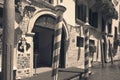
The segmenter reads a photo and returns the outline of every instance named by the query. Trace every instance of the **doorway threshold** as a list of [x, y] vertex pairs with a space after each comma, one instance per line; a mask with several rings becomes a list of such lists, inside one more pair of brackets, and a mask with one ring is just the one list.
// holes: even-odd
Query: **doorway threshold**
[[34, 68], [33, 70], [33, 74], [37, 74], [47, 72], [52, 70], [52, 68], [50, 67], [41, 67], [39, 68]]

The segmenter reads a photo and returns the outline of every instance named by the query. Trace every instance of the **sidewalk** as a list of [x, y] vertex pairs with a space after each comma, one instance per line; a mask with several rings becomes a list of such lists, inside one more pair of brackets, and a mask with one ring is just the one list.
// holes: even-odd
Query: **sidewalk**
[[[120, 80], [120, 61], [115, 61], [113, 65], [110, 64], [112, 63], [106, 63], [104, 67], [102, 67], [101, 63], [98, 63], [94, 64], [94, 66], [90, 69], [92, 70], [92, 74], [89, 76], [89, 80]], [[72, 68], [63, 69], [59, 69], [59, 75], [58, 80], [85, 80], [81, 78], [81, 76], [84, 72], [84, 70], [79, 68], [72, 67]], [[24, 80], [53, 80], [51, 76], [51, 71], [46, 72], [42, 73], [41, 73], [36, 76], [34, 76], [29, 78], [21, 79]]]
[[115, 61], [112, 66], [111, 63], [106, 63], [103, 69], [101, 65], [102, 64], [98, 64], [92, 67], [92, 72], [94, 73], [90, 76], [89, 80], [120, 80], [120, 61]]
[[[81, 76], [84, 72], [84, 70], [79, 68], [72, 67], [72, 68], [63, 69], [61, 68], [60, 67], [59, 72], [58, 77], [59, 75], [58, 80], [80, 80], [81, 78]], [[53, 80], [51, 75], [51, 71], [46, 72], [42, 73], [41, 73], [36, 76], [34, 76], [29, 78], [21, 79], [24, 80]], [[78, 79], [75, 79], [76, 78]]]

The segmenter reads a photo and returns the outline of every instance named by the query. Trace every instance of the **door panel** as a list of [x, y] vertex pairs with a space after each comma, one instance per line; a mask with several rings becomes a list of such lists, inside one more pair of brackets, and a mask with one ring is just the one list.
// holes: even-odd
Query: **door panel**
[[37, 67], [51, 67], [52, 65], [52, 60], [53, 46], [53, 30], [52, 30], [45, 28], [39, 28], [39, 32], [35, 33], [34, 42], [34, 51], [35, 49], [34, 53], [35, 51], [37, 55], [38, 53], [37, 60]]

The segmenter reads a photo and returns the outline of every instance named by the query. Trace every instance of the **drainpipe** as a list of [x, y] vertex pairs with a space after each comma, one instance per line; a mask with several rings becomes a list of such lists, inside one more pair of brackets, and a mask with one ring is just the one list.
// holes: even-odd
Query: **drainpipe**
[[57, 17], [57, 21], [55, 29], [54, 39], [54, 43], [53, 56], [52, 69], [52, 77], [53, 79], [51, 80], [58, 80], [58, 75], [59, 61], [60, 52], [61, 44], [61, 40], [62, 28], [63, 14], [66, 10], [66, 8], [62, 5], [57, 5], [55, 8]]
[[3, 31], [3, 44], [2, 59], [2, 80], [13, 80], [13, 60], [14, 46], [14, 28], [15, 14], [15, 9], [14, 0], [4, 0], [4, 13], [3, 17], [4, 21], [3, 26], [4, 24]]

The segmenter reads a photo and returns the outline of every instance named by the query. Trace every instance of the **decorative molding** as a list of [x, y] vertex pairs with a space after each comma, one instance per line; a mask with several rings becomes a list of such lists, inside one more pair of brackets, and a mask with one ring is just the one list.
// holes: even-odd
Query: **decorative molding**
[[[19, 25], [19, 26], [23, 33], [21, 34], [26, 34], [28, 30], [27, 31], [28, 27], [29, 21], [31, 18], [32, 16], [33, 18], [33, 15], [36, 10], [34, 6], [32, 4], [31, 6], [31, 1], [27, 0], [19, 0], [15, 2], [16, 6], [16, 11], [18, 11], [23, 18], [20, 24]], [[24, 3], [24, 4], [23, 5], [23, 3]]]
[[0, 7], [3, 8], [3, 3], [0, 3]]
[[113, 0], [114, 5], [117, 6], [120, 0]]
[[113, 37], [113, 35], [109, 33], [108, 34], [107, 36], [109, 37]]
[[36, 34], [34, 33], [26, 33], [26, 36], [30, 36], [32, 37]]
[[31, 1], [29, 0], [19, 0], [15, 2], [16, 6], [16, 11], [20, 13], [22, 17], [23, 16], [24, 18], [25, 14], [26, 14], [30, 19], [36, 10], [34, 6], [33, 6]]
[[35, 7], [31, 6], [33, 5], [29, 5], [24, 7], [24, 9], [23, 13], [24, 11], [23, 15], [25, 16], [25, 14], [30, 18], [31, 18], [36, 10]]
[[54, 10], [55, 10], [55, 7], [51, 4], [46, 1], [42, 0], [30, 0], [32, 3], [31, 4], [41, 8], [48, 8]]
[[22, 32], [22, 34], [26, 34], [28, 25], [29, 23], [29, 19], [25, 14], [25, 18], [24, 16], [20, 24], [19, 25], [20, 28]]
[[24, 52], [29, 50], [30, 48], [30, 43], [28, 43], [25, 37], [22, 37], [20, 40], [19, 44], [18, 42], [18, 51], [25, 53]]

